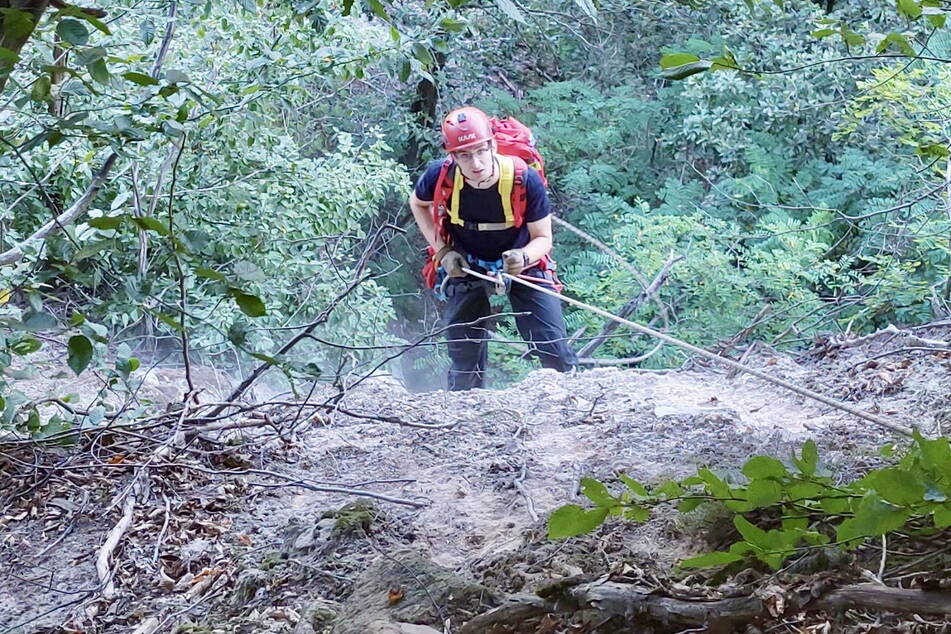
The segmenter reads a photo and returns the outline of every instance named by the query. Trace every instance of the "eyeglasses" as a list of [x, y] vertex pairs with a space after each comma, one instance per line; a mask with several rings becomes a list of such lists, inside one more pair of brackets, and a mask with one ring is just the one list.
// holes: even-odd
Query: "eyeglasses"
[[490, 156], [492, 152], [491, 145], [487, 145], [477, 149], [459, 151], [453, 152], [453, 156], [456, 160], [460, 160], [464, 162], [470, 162], [475, 159], [487, 160]]

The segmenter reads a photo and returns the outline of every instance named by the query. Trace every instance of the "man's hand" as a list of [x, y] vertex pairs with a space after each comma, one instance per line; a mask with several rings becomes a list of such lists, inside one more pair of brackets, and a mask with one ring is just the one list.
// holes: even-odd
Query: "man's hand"
[[463, 277], [467, 274], [461, 269], [468, 264], [464, 255], [448, 246], [444, 246], [436, 256], [437, 266], [442, 266], [446, 273], [450, 277]]
[[529, 266], [529, 255], [522, 249], [513, 249], [502, 252], [502, 258], [504, 265], [504, 271], [511, 275], [517, 275]]

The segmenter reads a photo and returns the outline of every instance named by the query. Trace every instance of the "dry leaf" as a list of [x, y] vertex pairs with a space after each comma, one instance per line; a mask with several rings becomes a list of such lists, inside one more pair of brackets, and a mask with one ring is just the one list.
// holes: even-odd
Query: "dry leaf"
[[245, 546], [252, 546], [252, 539], [246, 534], [241, 533], [238, 537], [237, 540], [240, 545]]
[[393, 605], [401, 601], [404, 597], [404, 592], [402, 588], [390, 588], [387, 597], [389, 605]]

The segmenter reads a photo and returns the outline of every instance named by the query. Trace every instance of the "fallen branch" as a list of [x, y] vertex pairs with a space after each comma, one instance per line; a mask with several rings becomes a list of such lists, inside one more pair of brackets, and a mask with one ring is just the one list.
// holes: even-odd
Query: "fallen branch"
[[906, 330], [900, 329], [892, 323], [888, 327], [870, 334], [860, 337], [845, 340], [834, 337], [829, 340], [829, 345], [833, 347], [840, 348], [853, 347], [861, 345], [877, 338], [887, 335], [891, 335], [902, 339], [905, 345], [914, 345], [937, 349], [947, 349], [951, 348], [951, 344], [945, 340], [930, 339], [919, 336], [910, 330]]
[[[624, 318], [634, 313], [647, 299], [655, 297], [657, 291], [665, 282], [668, 277], [673, 266], [685, 257], [671, 254], [652, 282], [642, 289], [642, 291], [618, 312], [618, 316]], [[583, 347], [578, 353], [578, 357], [590, 357], [597, 348], [604, 343], [615, 330], [621, 325], [617, 322], [609, 321], [596, 336]]]
[[96, 568], [99, 581], [103, 585], [102, 596], [105, 600], [110, 601], [115, 598], [116, 594], [111, 564], [114, 552], [120, 540], [132, 522], [138, 488], [134, 487], [127, 494], [124, 501], [122, 515], [119, 521], [113, 526], [99, 551], [96, 562]]

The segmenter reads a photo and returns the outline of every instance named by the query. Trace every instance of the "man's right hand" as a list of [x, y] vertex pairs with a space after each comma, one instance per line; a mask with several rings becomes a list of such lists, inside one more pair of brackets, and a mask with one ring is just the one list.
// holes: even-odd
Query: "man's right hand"
[[468, 264], [465, 257], [461, 252], [445, 247], [441, 251], [438, 260], [438, 265], [443, 267], [449, 277], [463, 277], [467, 274], [461, 269]]

